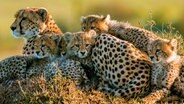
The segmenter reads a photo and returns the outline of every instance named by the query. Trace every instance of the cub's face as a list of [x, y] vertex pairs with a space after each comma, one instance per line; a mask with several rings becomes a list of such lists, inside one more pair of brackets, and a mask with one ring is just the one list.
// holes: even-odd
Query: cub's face
[[28, 8], [24, 9], [20, 9], [15, 15], [15, 20], [10, 27], [12, 31], [14, 36], [17, 37], [22, 37], [27, 38], [25, 39], [31, 38], [41, 33], [46, 28], [46, 24], [45, 23], [48, 17], [48, 14], [46, 9], [44, 8]]
[[91, 30], [91, 29], [96, 31], [98, 33], [104, 32], [108, 32], [108, 23], [110, 20], [110, 15], [105, 16], [107, 17], [95, 15], [89, 15], [84, 17], [83, 15], [81, 18], [81, 27], [82, 31], [87, 31]]
[[45, 34], [45, 35], [41, 37], [37, 37], [35, 40], [34, 51], [35, 51], [34, 56], [38, 58], [42, 58], [47, 57], [53, 58], [54, 56], [54, 58], [58, 56], [60, 56], [60, 52], [59, 45], [61, 43], [62, 39], [60, 38], [63, 38], [59, 35], [52, 35], [51, 37], [49, 33], [49, 35]]
[[91, 54], [92, 48], [95, 43], [96, 33], [95, 31], [91, 30], [88, 32], [82, 32], [70, 33], [68, 32], [64, 34], [64, 39], [67, 44], [66, 54], [70, 57], [86, 58], [87, 57]]
[[167, 40], [158, 40], [154, 41], [151, 45], [151, 47], [149, 47], [149, 51], [148, 53], [152, 62], [155, 63], [163, 62], [167, 62], [167, 63], [171, 62], [176, 59], [177, 55], [177, 40], [175, 39], [173, 39], [169, 41]]

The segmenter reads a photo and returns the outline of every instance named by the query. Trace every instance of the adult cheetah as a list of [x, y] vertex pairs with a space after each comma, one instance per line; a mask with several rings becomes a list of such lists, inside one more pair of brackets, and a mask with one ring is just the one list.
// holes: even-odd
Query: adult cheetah
[[43, 7], [38, 8], [34, 7], [29, 7], [22, 9], [18, 10], [16, 14], [15, 15], [15, 20], [10, 27], [12, 31], [14, 36], [17, 37], [23, 37], [25, 40], [26, 41], [23, 48], [23, 54], [26, 55], [33, 55], [33, 57], [36, 53], [36, 51], [34, 49], [35, 47], [36, 37], [42, 36], [45, 34], [56, 35], [60, 35], [64, 34], [62, 32], [57, 25], [50, 14], [49, 13], [46, 8], [41, 8]]
[[[121, 96], [129, 98], [134, 96], [141, 95], [145, 94], [149, 88], [150, 73], [151, 67], [151, 63], [148, 59], [148, 56], [139, 50], [132, 44], [126, 41], [122, 40], [119, 39], [111, 35], [104, 33], [103, 33], [98, 36], [95, 31], [92, 30], [88, 32], [82, 32], [70, 33], [68, 32], [64, 34], [64, 39], [67, 43], [67, 50], [66, 52], [69, 57], [80, 61], [84, 63], [90, 63], [90, 65], [94, 66], [95, 70], [96, 73], [99, 78], [99, 82], [98, 89], [117, 96]], [[85, 62], [85, 61], [89, 61], [90, 62]]]

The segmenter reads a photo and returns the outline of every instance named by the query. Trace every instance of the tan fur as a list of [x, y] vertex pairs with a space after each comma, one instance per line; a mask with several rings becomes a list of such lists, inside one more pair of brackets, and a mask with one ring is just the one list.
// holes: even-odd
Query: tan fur
[[[151, 50], [153, 51], [149, 51], [149, 56], [150, 54], [152, 58], [153, 66], [151, 73], [151, 79], [152, 91], [149, 95], [142, 99], [144, 103], [147, 103], [152, 104], [161, 99], [165, 97], [169, 94], [171, 87], [179, 76], [180, 72], [182, 66], [181, 57], [177, 55], [177, 41], [174, 39], [173, 39], [169, 41], [165, 41], [159, 40], [155, 41], [150, 45], [152, 45]], [[166, 90], [168, 91], [165, 91]]]
[[[95, 71], [97, 75], [100, 79], [98, 87], [98, 89], [117, 96], [130, 97], [131, 97], [144, 94], [148, 90], [149, 86], [150, 68], [151, 64], [148, 60], [148, 56], [143, 53], [136, 48], [130, 43], [126, 41], [121, 40], [108, 34], [100, 34], [100, 36], [96, 35], [93, 34], [93, 32], [80, 32], [76, 33], [69, 33], [72, 34], [68, 40], [69, 40], [68, 47], [72, 47], [68, 48], [67, 52], [78, 53], [82, 47], [80, 46], [85, 46], [85, 42], [89, 40], [91, 41], [92, 48], [92, 49], [87, 50], [88, 52], [92, 54], [88, 54], [85, 58], [81, 58], [76, 54], [71, 54], [69, 53], [69, 55], [74, 55], [69, 57], [77, 59], [76, 55], [77, 56], [78, 56], [79, 61], [83, 61], [87, 58], [89, 62], [92, 61], [91, 65], [95, 67]], [[78, 48], [73, 48], [75, 45], [76, 41], [79, 41], [76, 43], [80, 43]], [[89, 37], [91, 34], [91, 38], [87, 39], [84, 37]], [[81, 38], [77, 40], [76, 40], [75, 36]], [[92, 37], [96, 36], [96, 38]], [[93, 43], [95, 40], [95, 44]], [[66, 34], [65, 33], [64, 38]], [[91, 39], [93, 40], [92, 42]]]
[[81, 27], [83, 31], [88, 31], [92, 29], [99, 33], [104, 33], [102, 32], [108, 33], [117, 37], [124, 40], [128, 41], [132, 43], [138, 48], [147, 53], [149, 45], [153, 40], [162, 39], [153, 33], [149, 31], [142, 28], [137, 27], [133, 26], [128, 23], [119, 22], [115, 20], [110, 20], [110, 15], [105, 16], [93, 15], [87, 15], [89, 16], [81, 17]]
[[96, 33], [92, 35], [88, 35], [88, 33], [81, 32], [71, 33], [69, 33], [69, 32], [64, 35], [64, 36], [67, 46], [67, 56], [70, 57], [70, 56], [75, 57], [73, 56], [83, 58], [90, 55], [88, 54], [91, 54], [91, 48], [95, 43], [95, 37]]
[[35, 7], [29, 8], [30, 7], [18, 10], [16, 14], [15, 15], [15, 21], [12, 23], [11, 28], [15, 37], [22, 37], [26, 39], [26, 42], [23, 48], [23, 54], [27, 56], [36, 54], [35, 49], [34, 51], [34, 46], [36, 42], [36, 37], [38, 37], [46, 34], [55, 35], [62, 35], [62, 33], [58, 26], [57, 26], [55, 22], [52, 18], [52, 17], [45, 8], [33, 8]]
[[181, 56], [180, 60], [181, 59], [182, 66], [180, 70], [180, 74], [178, 78], [177, 77], [173, 85], [171, 91], [172, 89], [172, 93], [177, 94], [175, 95], [179, 95], [178, 96], [183, 98], [184, 96], [184, 63], [183, 65], [184, 60], [184, 56]]
[[[16, 33], [17, 34], [13, 34], [17, 37], [21, 37], [30, 38], [33, 36], [40, 35], [47, 33], [51, 33], [62, 34], [61, 30], [59, 28], [56, 24], [52, 17], [45, 8], [31, 8], [27, 7], [29, 8], [21, 9], [15, 14], [15, 20], [10, 27], [11, 27], [12, 31]], [[26, 33], [26, 31], [32, 31], [32, 33]], [[32, 36], [29, 36], [30, 35]]]
[[173, 42], [178, 40], [173, 39], [171, 40], [170, 41], [168, 40], [156, 40], [151, 43], [149, 48], [148, 49], [149, 51], [148, 52], [149, 56], [153, 58], [153, 59], [152, 61], [156, 63], [156, 61], [160, 61], [164, 60], [167, 61], [172, 55], [177, 54], [177, 42], [175, 46], [174, 47], [171, 43], [172, 40]]
[[61, 47], [59, 46], [63, 44], [63, 38], [62, 36], [54, 35], [46, 35], [45, 33], [45, 35], [41, 37], [37, 37], [34, 39], [35, 43], [34, 48], [36, 58], [32, 56], [15, 56], [9, 57], [1, 61], [0, 62], [0, 82], [5, 81], [9, 79], [18, 79], [29, 78], [33, 76], [42, 75], [47, 78], [51, 78], [58, 73], [59, 73], [65, 77], [69, 78], [75, 81], [77, 85], [81, 85], [88, 82], [89, 81], [84, 70], [81, 65], [80, 62], [68, 59], [63, 58], [65, 57], [60, 56], [60, 50], [64, 50], [61, 48], [65, 48], [66, 47]]

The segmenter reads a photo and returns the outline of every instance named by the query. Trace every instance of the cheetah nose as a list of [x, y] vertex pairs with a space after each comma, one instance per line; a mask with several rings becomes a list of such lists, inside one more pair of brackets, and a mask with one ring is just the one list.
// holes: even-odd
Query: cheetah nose
[[150, 59], [153, 60], [154, 58], [154, 56], [150, 56]]
[[41, 53], [38, 51], [36, 51], [36, 54], [39, 55]]
[[86, 53], [84, 52], [79, 52], [83, 55]]
[[12, 31], [13, 31], [17, 28], [12, 26], [10, 27]]

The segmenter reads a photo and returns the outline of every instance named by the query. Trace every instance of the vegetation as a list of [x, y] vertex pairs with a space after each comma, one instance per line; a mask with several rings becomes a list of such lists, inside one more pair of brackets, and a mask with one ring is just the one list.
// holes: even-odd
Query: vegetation
[[[116, 19], [120, 21], [129, 21], [133, 25], [139, 26], [154, 32], [160, 36], [167, 39], [176, 38], [179, 42], [179, 52], [177, 53], [184, 55], [184, 42], [183, 38], [184, 30], [182, 25], [184, 24], [184, 8], [182, 0], [170, 1], [165, 0], [161, 1], [147, 2], [147, 0], [142, 0], [143, 2], [138, 1], [134, 0], [95, 0], [91, 1], [83, 0], [78, 1], [72, 0], [62, 0], [54, 1], [50, 0], [28, 1], [21, 0], [17, 1], [6, 0], [1, 1], [0, 34], [0, 59], [13, 55], [17, 54], [21, 54], [21, 50], [23, 46], [23, 39], [16, 39], [11, 35], [9, 27], [14, 20], [13, 16], [18, 9], [27, 7], [27, 6], [31, 7], [33, 6], [38, 7], [42, 6], [47, 8], [52, 15], [63, 31], [80, 31], [80, 16], [84, 15], [93, 14], [104, 14], [102, 15], [110, 14], [112, 19]], [[59, 75], [47, 81], [43, 76], [39, 76], [19, 81], [19, 79], [10, 85], [6, 85], [5, 83], [0, 84], [0, 104], [25, 104], [29, 103], [34, 104], [38, 104], [42, 103], [47, 104], [82, 104], [119, 104], [126, 103], [135, 104], [139, 104], [136, 99], [127, 102], [124, 98], [114, 97], [94, 90], [90, 91], [85, 91], [78, 89], [72, 81], [64, 78]]]
[[116, 98], [106, 95], [97, 91], [83, 91], [79, 89], [75, 86], [74, 82], [68, 79], [65, 79], [59, 75], [50, 80], [46, 80], [43, 76], [40, 76], [29, 79], [14, 82], [11, 86], [8, 87], [1, 84], [0, 87], [1, 92], [0, 93], [0, 103], [7, 104], [42, 104], [40, 103], [49, 104], [91, 104], [89, 103], [98, 104], [105, 104], [112, 103], [121, 104], [126, 102], [124, 99]]

